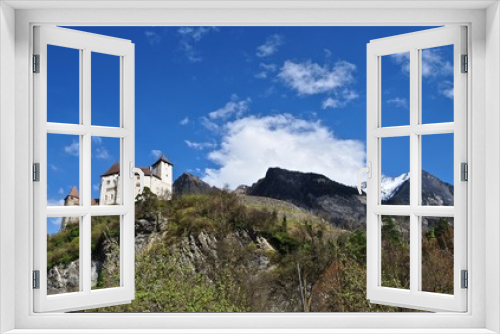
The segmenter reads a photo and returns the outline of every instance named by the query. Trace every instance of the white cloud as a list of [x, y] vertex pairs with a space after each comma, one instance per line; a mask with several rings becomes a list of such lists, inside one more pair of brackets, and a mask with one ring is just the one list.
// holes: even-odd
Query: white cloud
[[335, 91], [334, 97], [329, 97], [322, 102], [322, 109], [335, 108], [340, 108], [344, 107], [350, 102], [353, 100], [358, 98], [359, 96], [356, 92], [350, 89], [343, 89], [342, 91], [336, 92]]
[[181, 50], [185, 53], [188, 60], [194, 63], [203, 61], [203, 59], [201, 56], [199, 51], [195, 48], [195, 44], [201, 41], [203, 37], [212, 32], [217, 32], [219, 28], [215, 27], [180, 27], [177, 31], [180, 37], [180, 46]]
[[106, 148], [102, 147], [97, 147], [95, 153], [96, 158], [104, 160], [106, 160], [110, 159], [110, 155], [108, 150]]
[[93, 189], [93, 190], [98, 191], [100, 190], [100, 183], [96, 183], [92, 185]]
[[55, 172], [60, 171], [60, 168], [57, 166], [53, 164], [49, 164], [49, 166], [51, 169], [51, 170]]
[[47, 206], [64, 206], [64, 200], [62, 199], [55, 199], [47, 198]]
[[240, 117], [245, 112], [249, 109], [249, 105], [252, 99], [248, 98], [242, 100], [238, 100], [238, 98], [235, 94], [231, 97], [231, 101], [227, 102], [224, 107], [223, 107], [211, 112], [208, 114], [209, 118], [213, 120], [218, 119], [226, 119], [233, 116]]
[[324, 49], [325, 56], [326, 58], [330, 58], [332, 55], [333, 54], [331, 50], [327, 48]]
[[277, 69], [277, 65], [275, 64], [269, 64], [261, 63], [259, 64], [260, 70], [261, 71], [256, 74], [255, 75], [256, 78], [263, 79], [267, 78], [269, 74], [276, 71]]
[[92, 141], [93, 142], [97, 144], [101, 144], [102, 142], [102, 138], [97, 136], [93, 136], [91, 137]]
[[206, 117], [201, 117], [200, 120], [201, 120], [201, 124], [208, 130], [212, 132], [219, 132], [220, 130], [220, 126]]
[[164, 153], [160, 150], [154, 149], [152, 151], [151, 149], [150, 155], [152, 155], [155, 159], [159, 159], [163, 154]]
[[[424, 78], [439, 77], [444, 77], [453, 75], [453, 66], [451, 62], [443, 58], [442, 50], [430, 49], [424, 49], [422, 52], [422, 75]], [[400, 65], [403, 73], [409, 74], [410, 66], [410, 57], [409, 52], [404, 52], [406, 53], [402, 53], [391, 55], [391, 59], [396, 63]]]
[[147, 29], [144, 33], [144, 34], [150, 45], [156, 45], [160, 44], [162, 38], [161, 35], [160, 35], [154, 31], [148, 30]]
[[264, 44], [261, 45], [257, 47], [256, 57], [266, 57], [271, 55], [277, 52], [279, 47], [279, 46], [283, 45], [284, 41], [284, 37], [278, 34], [274, 34], [269, 36], [268, 36]]
[[64, 194], [64, 189], [63, 188], [59, 188], [58, 191], [59, 194]]
[[69, 154], [69, 155], [78, 157], [79, 155], [79, 142], [73, 142], [73, 143], [69, 145], [64, 147], [64, 149], [65, 153]]
[[189, 117], [186, 116], [186, 117], [182, 119], [179, 123], [180, 125], [184, 125], [183, 126], [188, 124], [189, 122]]
[[186, 145], [190, 148], [192, 148], [197, 150], [201, 150], [209, 148], [215, 148], [216, 146], [216, 144], [215, 143], [205, 142], [192, 142], [188, 140], [185, 140]]
[[334, 108], [338, 108], [340, 105], [339, 101], [330, 97], [329, 97], [323, 101], [322, 105], [322, 109]]
[[346, 61], [337, 61], [331, 69], [329, 65], [320, 65], [309, 61], [302, 63], [296, 63], [287, 59], [282, 67], [278, 76], [285, 85], [295, 90], [298, 95], [311, 95], [323, 93], [332, 93], [337, 90], [345, 88], [354, 82], [354, 73], [356, 69], [355, 65]]
[[453, 65], [448, 61], [443, 59], [441, 52], [437, 50], [430, 49], [426, 49], [422, 51], [422, 77], [448, 76], [453, 75]]
[[410, 67], [410, 56], [409, 52], [406, 52], [402, 53], [394, 54], [390, 56], [393, 61], [401, 66], [401, 71], [405, 74], [409, 75]]
[[448, 80], [445, 80], [438, 85], [439, 92], [444, 96], [450, 99], [453, 99], [454, 97], [454, 91], [453, 82]]
[[187, 26], [185, 27], [180, 27], [177, 32], [183, 37], [186, 37], [191, 39], [194, 41], [198, 42], [206, 35], [211, 32], [217, 32], [219, 28], [211, 26], [206, 27], [202, 26], [198, 27], [191, 27]]
[[213, 185], [221, 187], [227, 184], [233, 189], [241, 184], [251, 184], [264, 176], [269, 167], [278, 167], [305, 172], [314, 172], [323, 174], [332, 179], [345, 184], [355, 185], [357, 171], [365, 165], [365, 149], [362, 142], [355, 140], [346, 140], [338, 138], [325, 126], [318, 121], [309, 121], [297, 118], [288, 114], [260, 117], [251, 116], [236, 120], [225, 125], [220, 148], [212, 151], [208, 155], [209, 159], [219, 167], [205, 170], [203, 180]]
[[408, 102], [406, 98], [396, 97], [387, 100], [387, 103], [394, 106], [398, 108], [408, 109], [409, 107]]

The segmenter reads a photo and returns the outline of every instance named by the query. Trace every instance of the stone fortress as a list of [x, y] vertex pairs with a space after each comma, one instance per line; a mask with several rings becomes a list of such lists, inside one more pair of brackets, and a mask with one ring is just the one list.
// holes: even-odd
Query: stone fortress
[[[151, 192], [163, 199], [170, 199], [172, 195], [173, 185], [173, 164], [163, 155], [149, 167], [139, 167], [144, 173], [144, 188], [149, 188]], [[99, 194], [99, 198], [95, 199], [91, 199], [91, 205], [118, 205], [121, 203], [120, 198], [121, 191], [120, 172], [120, 167], [118, 162], [114, 162], [101, 176]], [[77, 187], [73, 186], [71, 190], [64, 199], [64, 206], [74, 206], [80, 204], [79, 193]], [[61, 230], [63, 230], [67, 224], [78, 221], [78, 217], [64, 217], [61, 223]], [[140, 187], [140, 178], [136, 173], [134, 181], [134, 196], [137, 197]]]

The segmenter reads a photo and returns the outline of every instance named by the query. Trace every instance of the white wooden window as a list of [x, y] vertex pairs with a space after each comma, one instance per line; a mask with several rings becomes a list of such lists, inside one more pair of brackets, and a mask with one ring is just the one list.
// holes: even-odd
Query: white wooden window
[[[467, 269], [467, 240], [466, 236], [467, 198], [467, 182], [461, 181], [461, 163], [467, 163], [466, 113], [467, 101], [467, 74], [461, 72], [462, 55], [466, 55], [466, 28], [457, 26], [440, 28], [371, 41], [367, 47], [367, 160], [371, 172], [367, 182], [368, 197], [367, 210], [367, 297], [371, 302], [434, 311], [467, 311], [467, 290], [461, 287], [461, 271]], [[435, 293], [423, 291], [422, 282], [425, 269], [422, 265], [422, 232], [424, 217], [444, 217], [454, 221], [453, 294]], [[424, 122], [422, 116], [425, 111], [422, 105], [422, 74], [426, 69], [423, 60], [423, 56], [426, 49], [452, 45], [453, 52], [453, 85], [454, 93], [453, 118], [451, 122], [438, 123]], [[454, 206], [424, 205], [422, 199], [422, 142], [424, 135], [453, 134], [454, 154], [453, 162]], [[382, 242], [383, 216], [391, 216], [404, 217], [409, 224], [409, 287], [399, 288], [384, 286], [382, 279]], [[382, 79], [384, 72], [381, 57], [398, 54], [409, 59], [409, 122], [400, 126], [384, 126], [382, 119], [383, 110], [382, 105], [383, 94]], [[389, 205], [381, 200], [381, 174], [383, 142], [387, 138], [403, 138], [408, 141], [410, 176], [409, 205]]]
[[[34, 290], [34, 312], [63, 311], [76, 310], [130, 302], [134, 297], [134, 196], [133, 183], [134, 135], [134, 45], [129, 41], [60, 28], [40, 26], [34, 29], [34, 54], [39, 55], [38, 73], [34, 73], [34, 161], [40, 164], [40, 181], [34, 183], [34, 270], [39, 270], [39, 288]], [[48, 48], [54, 46], [73, 50], [79, 54], [79, 117], [79, 121], [75, 124], [48, 122], [47, 115], [47, 66]], [[74, 241], [79, 243], [79, 251], [78, 286], [74, 291], [55, 295], [48, 294], [47, 277], [47, 219], [58, 217], [78, 224], [79, 236]], [[75, 139], [75, 150], [79, 157], [79, 205], [67, 206], [47, 206], [47, 136], [72, 135]], [[120, 180], [122, 184], [119, 205], [107, 206], [91, 206], [91, 145], [93, 136], [115, 138], [120, 142]], [[91, 59], [94, 52], [119, 57], [119, 106], [120, 112], [118, 127], [94, 126], [91, 120], [95, 114], [91, 109]], [[99, 289], [93, 289], [91, 285], [91, 249], [92, 217], [115, 216], [119, 222], [119, 263], [120, 269], [119, 282], [116, 287]]]

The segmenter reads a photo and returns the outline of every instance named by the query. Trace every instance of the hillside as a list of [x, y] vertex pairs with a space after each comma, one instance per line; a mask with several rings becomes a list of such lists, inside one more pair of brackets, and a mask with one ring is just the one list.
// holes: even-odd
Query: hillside
[[[334, 202], [336, 209], [364, 196], [356, 195], [350, 187], [346, 187], [317, 174], [308, 174], [275, 169], [268, 171], [265, 178], [246, 190], [265, 193], [268, 197], [249, 195], [240, 192], [214, 191], [204, 194], [175, 196], [167, 202], [148, 191], [136, 204], [135, 237], [136, 245], [136, 297], [131, 304], [97, 309], [86, 312], [354, 312], [411, 311], [404, 309], [371, 304], [366, 299], [366, 236], [363, 228], [350, 231], [344, 228], [350, 221], [340, 214], [336, 224], [313, 211], [324, 215], [327, 207], [323, 203]], [[445, 219], [439, 219], [428, 230], [422, 240], [423, 267], [426, 274], [423, 284], [426, 291], [436, 291], [448, 293], [453, 290], [453, 225]], [[114, 217], [93, 219], [92, 252], [92, 286], [97, 289], [119, 285], [119, 245], [118, 220]], [[78, 230], [76, 226], [48, 237], [48, 284], [51, 295], [78, 290], [78, 237]], [[397, 218], [383, 217], [382, 282], [384, 286], [407, 288], [409, 284], [409, 269], [406, 255], [409, 251], [408, 232]], [[287, 201], [270, 197], [279, 196]], [[396, 187], [395, 194], [402, 190]]]
[[301, 208], [305, 209], [337, 226], [348, 229], [352, 229], [363, 228], [366, 215], [366, 196], [358, 194], [356, 189], [333, 181], [322, 175], [313, 173], [303, 173], [277, 168], [270, 168], [263, 179], [261, 179], [255, 183], [247, 190], [247, 194], [255, 196], [266, 197], [277, 199], [289, 202]]

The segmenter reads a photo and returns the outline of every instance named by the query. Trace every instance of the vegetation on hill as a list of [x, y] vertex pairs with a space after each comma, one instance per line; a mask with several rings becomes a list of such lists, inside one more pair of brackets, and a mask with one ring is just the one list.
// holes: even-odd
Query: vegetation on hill
[[[130, 304], [97, 309], [86, 312], [330, 312], [363, 312], [412, 311], [404, 309], [372, 304], [366, 298], [366, 236], [363, 230], [342, 230], [314, 216], [278, 202], [254, 201], [222, 190], [208, 194], [179, 196], [164, 202], [148, 191], [136, 205], [136, 221], [149, 226], [147, 237], [143, 238], [136, 254], [136, 297]], [[424, 287], [425, 291], [453, 293], [453, 226], [442, 218], [425, 232], [422, 243]], [[399, 219], [383, 217], [383, 285], [407, 288], [409, 280], [407, 230]], [[50, 249], [54, 251], [51, 258], [51, 265], [71, 258], [57, 257], [55, 251], [64, 246], [73, 230], [69, 229], [49, 237]], [[92, 240], [98, 245], [118, 237], [108, 227], [113, 221], [104, 219], [95, 223], [103, 226], [100, 240], [93, 235]], [[101, 285], [107, 287], [113, 278], [109, 273], [101, 276]], [[136, 234], [143, 236], [144, 231], [138, 231], [136, 222]], [[95, 246], [96, 253], [103, 247]]]

